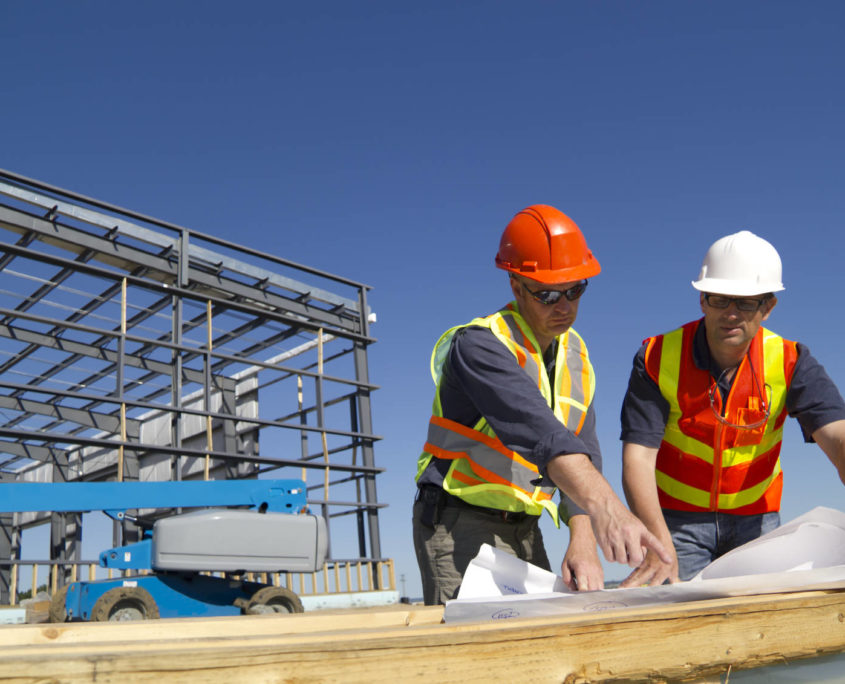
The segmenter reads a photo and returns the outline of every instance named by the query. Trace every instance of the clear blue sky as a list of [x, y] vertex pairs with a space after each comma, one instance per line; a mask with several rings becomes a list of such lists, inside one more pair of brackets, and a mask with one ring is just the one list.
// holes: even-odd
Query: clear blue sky
[[[409, 525], [415, 463], [425, 435], [433, 389], [428, 370], [429, 350], [443, 329], [497, 309], [509, 296], [505, 275], [492, 266], [499, 235], [513, 213], [532, 202], [554, 204], [577, 220], [604, 269], [584, 296], [576, 327], [588, 341], [598, 376], [599, 433], [609, 481], [621, 493], [618, 413], [632, 357], [643, 338], [698, 317], [697, 296], [691, 285], [708, 244], [725, 234], [748, 228], [771, 241], [782, 254], [786, 289], [769, 322], [772, 330], [807, 343], [840, 387], [845, 389], [842, 312], [845, 193], [845, 5], [837, 1], [567, 2], [251, 2], [44, 2], [0, 4], [0, 55], [4, 66], [0, 166], [33, 178], [372, 285], [371, 304], [378, 316], [370, 358], [372, 381], [382, 386], [373, 398], [378, 463], [387, 469], [377, 486], [390, 507], [381, 517], [384, 552], [395, 559], [409, 595], [420, 595]], [[818, 447], [803, 445], [796, 422], [789, 421], [784, 451], [786, 521], [819, 504], [843, 509], [843, 487]], [[567, 534], [544, 528], [553, 565], [561, 559]], [[627, 570], [608, 565], [608, 578], [620, 578]]]

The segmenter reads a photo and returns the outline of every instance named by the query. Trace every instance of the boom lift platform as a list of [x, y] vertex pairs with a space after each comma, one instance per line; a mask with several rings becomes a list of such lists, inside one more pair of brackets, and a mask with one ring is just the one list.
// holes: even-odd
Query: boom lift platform
[[[312, 572], [322, 567], [327, 553], [327, 532], [324, 518], [308, 513], [304, 481], [292, 479], [249, 480], [154, 482], [4, 483], [0, 512], [45, 511], [79, 512], [101, 510], [115, 520], [125, 519], [127, 510], [160, 508], [235, 507], [200, 510], [158, 519], [139, 542], [106, 550], [99, 555], [100, 566], [117, 570], [147, 570], [151, 573], [105, 580], [71, 582], [57, 591], [50, 604], [50, 620], [56, 623], [71, 620], [107, 621], [192, 616], [209, 616], [304, 611], [298, 596], [288, 588], [243, 580], [246, 572]], [[226, 573], [223, 577], [201, 574], [210, 572]]]

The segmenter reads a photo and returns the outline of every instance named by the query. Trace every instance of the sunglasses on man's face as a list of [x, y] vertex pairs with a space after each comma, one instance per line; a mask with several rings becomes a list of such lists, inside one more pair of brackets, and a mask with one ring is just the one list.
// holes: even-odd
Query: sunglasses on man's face
[[574, 301], [580, 298], [586, 289], [588, 281], [583, 279], [581, 282], [565, 290], [546, 290], [534, 291], [530, 289], [521, 281], [519, 281], [525, 291], [533, 297], [537, 301], [545, 305], [553, 305], [559, 302], [563, 296], [569, 301]]

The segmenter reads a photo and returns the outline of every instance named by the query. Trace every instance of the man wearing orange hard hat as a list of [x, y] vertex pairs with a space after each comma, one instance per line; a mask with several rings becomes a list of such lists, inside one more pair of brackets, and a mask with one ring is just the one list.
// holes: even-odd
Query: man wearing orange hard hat
[[648, 338], [636, 355], [622, 409], [623, 484], [629, 505], [670, 551], [671, 563], [648, 553], [644, 563], [622, 583], [623, 587], [691, 579], [717, 557], [778, 527], [783, 478], [779, 458], [783, 429], [787, 414], [797, 419], [807, 442], [816, 441], [845, 481], [845, 404], [837, 388], [806, 346], [783, 338], [762, 326], [778, 302], [775, 293], [783, 290], [781, 257], [769, 242], [746, 230], [717, 239], [707, 251], [695, 287], [703, 317], [668, 333]]
[[[554, 207], [534, 204], [517, 213], [503, 231], [495, 264], [508, 273], [513, 300], [495, 313], [446, 330], [432, 350], [431, 369], [436, 389], [426, 442], [418, 463], [417, 495], [413, 511], [414, 540], [426, 604], [444, 603], [457, 595], [464, 572], [484, 542], [550, 571], [538, 518], [546, 510], [558, 525], [561, 512], [570, 530], [570, 542], [561, 567], [562, 577], [572, 589], [587, 590], [603, 588], [603, 573], [596, 549], [597, 541], [608, 560], [638, 566], [648, 550], [669, 559], [660, 543], [624, 506], [600, 472], [601, 456], [595, 429], [595, 376], [584, 341], [572, 327], [588, 280], [601, 270], [576, 223]], [[561, 506], [552, 501], [556, 487], [562, 491]]]

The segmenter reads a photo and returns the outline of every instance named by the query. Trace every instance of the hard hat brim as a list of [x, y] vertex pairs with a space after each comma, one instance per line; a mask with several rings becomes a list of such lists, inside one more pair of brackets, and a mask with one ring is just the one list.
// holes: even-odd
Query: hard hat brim
[[588, 263], [580, 266], [554, 270], [537, 269], [539, 270], [519, 269], [510, 267], [497, 263], [497, 267], [536, 282], [548, 285], [552, 285], [578, 281], [590, 278], [599, 274], [601, 270], [599, 263], [594, 257]]
[[703, 278], [697, 281], [692, 281], [692, 286], [697, 290], [708, 293], [739, 297], [760, 295], [782, 291], [785, 289], [781, 282], [762, 282], [758, 283], [754, 282], [713, 278]]

